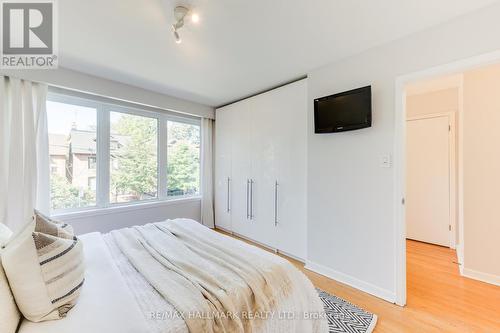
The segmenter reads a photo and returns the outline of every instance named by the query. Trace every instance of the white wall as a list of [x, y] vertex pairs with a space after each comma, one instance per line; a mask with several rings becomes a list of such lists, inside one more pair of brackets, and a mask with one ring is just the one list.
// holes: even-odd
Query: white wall
[[457, 86], [456, 88], [451, 88], [435, 91], [415, 95], [407, 96], [406, 105], [406, 116], [409, 118], [433, 114], [450, 112], [454, 113], [458, 111], [459, 105], [459, 90]]
[[215, 117], [215, 111], [212, 107], [185, 100], [133, 86], [133, 81], [129, 84], [125, 84], [101, 78], [87, 74], [63, 68], [59, 68], [55, 70], [0, 70], [0, 75], [12, 76], [37, 82], [43, 82], [55, 87], [63, 88], [95, 95], [148, 106], [192, 115], [214, 119]]
[[132, 207], [112, 209], [104, 211], [88, 212], [78, 213], [73, 215], [69, 214], [64, 216], [55, 216], [54, 218], [72, 225], [76, 233], [80, 234], [97, 231], [102, 232], [108, 232], [112, 230], [137, 225], [162, 221], [167, 219], [180, 218], [189, 218], [200, 222], [200, 211], [201, 203], [200, 199], [194, 199], [177, 200], [151, 205], [146, 205], [143, 207]]
[[[392, 154], [394, 150], [395, 82], [398, 76], [500, 49], [500, 40], [495, 32], [500, 30], [500, 3], [457, 19], [434, 28], [368, 51], [364, 53], [309, 72], [308, 163], [308, 266], [316, 270], [391, 301], [395, 301], [396, 283], [395, 238], [396, 226], [393, 205], [396, 200], [394, 190], [394, 168], [380, 168], [380, 157], [385, 154]], [[313, 134], [313, 99], [318, 97], [370, 84], [373, 90], [373, 127], [353, 132], [323, 135]]]
[[498, 208], [498, 204], [500, 197], [500, 102], [500, 64], [463, 73], [464, 75], [464, 137], [463, 141], [464, 161], [464, 265], [463, 274], [470, 277], [500, 285], [500, 212]]

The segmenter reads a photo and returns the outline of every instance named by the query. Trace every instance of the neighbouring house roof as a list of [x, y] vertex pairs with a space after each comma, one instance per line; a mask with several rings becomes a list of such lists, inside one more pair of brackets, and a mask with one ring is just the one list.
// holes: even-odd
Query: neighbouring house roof
[[[71, 150], [73, 154], [89, 154], [93, 155], [96, 154], [96, 131], [89, 131], [73, 129], [70, 134], [70, 138], [69, 141], [71, 145]], [[130, 138], [128, 136], [118, 135], [112, 133], [110, 140], [110, 148], [111, 152], [119, 150], [121, 147], [125, 146]]]
[[[49, 133], [49, 156], [65, 156], [69, 154], [69, 150], [71, 146], [71, 153], [73, 154], [96, 155], [96, 131], [91, 131], [72, 129], [69, 136], [62, 134], [53, 134]], [[119, 135], [115, 134], [111, 134], [110, 144], [112, 152], [118, 153], [123, 146], [125, 146], [130, 139], [128, 136]]]
[[88, 131], [72, 129], [70, 133], [70, 138], [69, 140], [71, 144], [71, 150], [72, 154], [89, 154], [96, 155], [96, 131]]
[[49, 134], [49, 155], [52, 156], [64, 156], [68, 154], [69, 144], [67, 138], [67, 136], [62, 134]]

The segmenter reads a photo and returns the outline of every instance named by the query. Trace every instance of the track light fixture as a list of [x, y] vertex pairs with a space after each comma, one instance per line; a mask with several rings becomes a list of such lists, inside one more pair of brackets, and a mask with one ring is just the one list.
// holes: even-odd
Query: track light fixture
[[174, 25], [173, 27], [173, 33], [175, 38], [175, 42], [178, 44], [179, 44], [183, 41], [182, 40], [177, 30], [177, 27], [176, 29]]
[[179, 30], [184, 26], [185, 20], [189, 16], [194, 24], [199, 22], [199, 15], [196, 13], [192, 13], [187, 7], [183, 6], [177, 6], [174, 10], [174, 16], [176, 20], [176, 21], [172, 26], [173, 33], [176, 43], [179, 44], [183, 41], [182, 40], [179, 33]]

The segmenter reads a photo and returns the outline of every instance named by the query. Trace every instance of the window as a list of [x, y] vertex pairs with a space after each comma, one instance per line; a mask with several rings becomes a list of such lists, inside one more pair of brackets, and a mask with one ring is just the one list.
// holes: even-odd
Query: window
[[88, 167], [87, 160], [90, 157], [96, 158], [96, 140], [97, 110], [94, 108], [71, 104], [48, 101], [47, 108], [49, 143], [49, 152], [51, 163], [50, 185], [51, 189], [51, 206], [53, 210], [96, 206], [96, 190], [89, 187], [89, 178], [92, 174]]
[[199, 193], [200, 175], [200, 126], [173, 121], [168, 121], [168, 143], [167, 172], [168, 178], [167, 182], [168, 186], [168, 196], [179, 196], [194, 195]]
[[50, 92], [47, 103], [51, 181], [51, 208], [58, 213], [88, 209], [104, 208], [117, 205], [130, 205], [137, 203], [198, 195], [200, 186], [200, 123], [198, 119], [174, 115], [145, 108], [131, 107], [124, 103], [105, 100], [79, 95]]
[[111, 178], [109, 199], [111, 203], [119, 203], [144, 200], [157, 198], [157, 155], [158, 123], [157, 119], [115, 112], [111, 112], [110, 117], [111, 130], [110, 133], [110, 170]]
[[94, 170], [92, 169], [96, 169], [97, 159], [95, 156], [89, 156], [88, 159], [88, 168]]

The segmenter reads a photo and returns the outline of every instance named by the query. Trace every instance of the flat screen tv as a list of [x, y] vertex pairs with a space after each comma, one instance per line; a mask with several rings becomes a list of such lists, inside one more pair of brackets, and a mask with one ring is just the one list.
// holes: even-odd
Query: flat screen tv
[[364, 128], [371, 127], [372, 117], [371, 86], [360, 88], [320, 98], [314, 100], [314, 115], [315, 133], [328, 133], [348, 131]]

